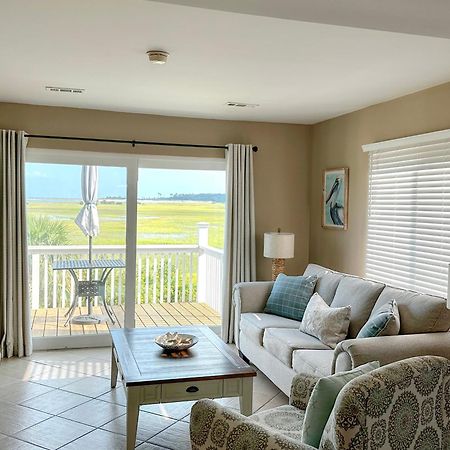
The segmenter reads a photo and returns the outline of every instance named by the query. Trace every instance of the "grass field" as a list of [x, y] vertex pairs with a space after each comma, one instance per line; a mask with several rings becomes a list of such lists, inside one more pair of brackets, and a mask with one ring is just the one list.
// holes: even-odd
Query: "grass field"
[[[219, 248], [223, 248], [223, 237], [225, 213], [224, 203], [196, 202], [169, 202], [143, 202], [138, 205], [138, 244], [193, 244], [197, 242], [197, 222], [206, 222], [210, 223], [209, 234], [209, 245]], [[43, 200], [28, 200], [27, 205], [27, 216], [44, 216], [64, 223], [69, 237], [69, 245], [87, 244], [87, 240], [74, 221], [81, 207], [80, 203], [75, 201], [47, 202]], [[94, 240], [94, 245], [125, 244], [126, 218], [126, 203], [99, 203], [98, 208], [100, 219], [100, 234]]]

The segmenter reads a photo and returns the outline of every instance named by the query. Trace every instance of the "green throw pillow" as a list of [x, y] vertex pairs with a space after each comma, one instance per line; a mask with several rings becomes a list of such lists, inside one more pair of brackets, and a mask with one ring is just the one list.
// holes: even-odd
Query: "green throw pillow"
[[376, 310], [358, 333], [357, 338], [398, 335], [400, 330], [400, 317], [397, 304], [395, 300], [392, 300], [387, 303]]
[[313, 293], [317, 280], [317, 276], [288, 276], [284, 274], [279, 274], [275, 282], [265, 307], [264, 312], [300, 321], [302, 320], [306, 307]]
[[302, 437], [302, 442], [318, 449], [325, 426], [332, 411], [337, 397], [341, 390], [347, 383], [361, 375], [368, 373], [380, 367], [379, 361], [374, 361], [358, 367], [350, 371], [340, 373], [326, 377], [320, 378], [313, 390], [305, 412]]

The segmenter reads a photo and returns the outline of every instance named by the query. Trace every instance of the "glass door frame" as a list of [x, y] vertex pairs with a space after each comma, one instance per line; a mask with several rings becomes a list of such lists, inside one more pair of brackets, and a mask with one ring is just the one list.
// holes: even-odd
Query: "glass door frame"
[[[137, 247], [137, 224], [138, 184], [139, 168], [146, 168], [200, 170], [226, 170], [226, 163], [225, 158], [208, 157], [193, 157], [153, 155], [141, 155], [121, 153], [108, 153], [104, 152], [37, 148], [26, 148], [26, 163], [59, 164], [108, 166], [125, 168], [127, 176], [126, 219], [126, 248], [125, 300], [124, 328], [135, 328], [135, 320], [136, 275]], [[93, 334], [74, 336], [33, 337], [33, 346], [35, 350], [42, 350], [64, 348], [74, 348], [104, 346], [109, 346], [111, 341], [109, 332], [97, 335]]]

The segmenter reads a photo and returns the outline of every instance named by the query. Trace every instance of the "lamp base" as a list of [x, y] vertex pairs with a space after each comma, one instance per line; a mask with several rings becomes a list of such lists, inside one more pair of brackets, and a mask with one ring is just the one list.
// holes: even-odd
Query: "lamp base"
[[285, 259], [283, 258], [274, 258], [276, 259], [272, 259], [272, 279], [274, 282], [280, 273], [284, 273], [285, 271]]

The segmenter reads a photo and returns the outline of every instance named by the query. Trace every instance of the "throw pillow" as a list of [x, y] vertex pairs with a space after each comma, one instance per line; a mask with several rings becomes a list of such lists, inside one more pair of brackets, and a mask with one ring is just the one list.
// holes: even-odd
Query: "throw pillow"
[[318, 338], [322, 342], [332, 348], [335, 348], [338, 343], [346, 338], [350, 324], [351, 310], [351, 306], [332, 308], [326, 303], [317, 292], [311, 298], [308, 304], [300, 327], [300, 331]]
[[264, 312], [296, 320], [301, 321], [307, 305], [313, 293], [317, 279], [317, 276], [288, 276], [284, 274], [279, 274], [275, 282], [265, 307]]
[[356, 337], [361, 338], [396, 335], [399, 334], [400, 328], [400, 317], [397, 304], [395, 300], [392, 300], [383, 305], [375, 311], [360, 331]]
[[337, 396], [346, 384], [358, 376], [368, 373], [380, 367], [379, 361], [376, 361], [365, 364], [347, 372], [343, 372], [326, 377], [320, 378], [313, 390], [305, 412], [302, 437], [302, 442], [315, 448], [319, 448], [320, 440], [329, 417], [333, 409]]

